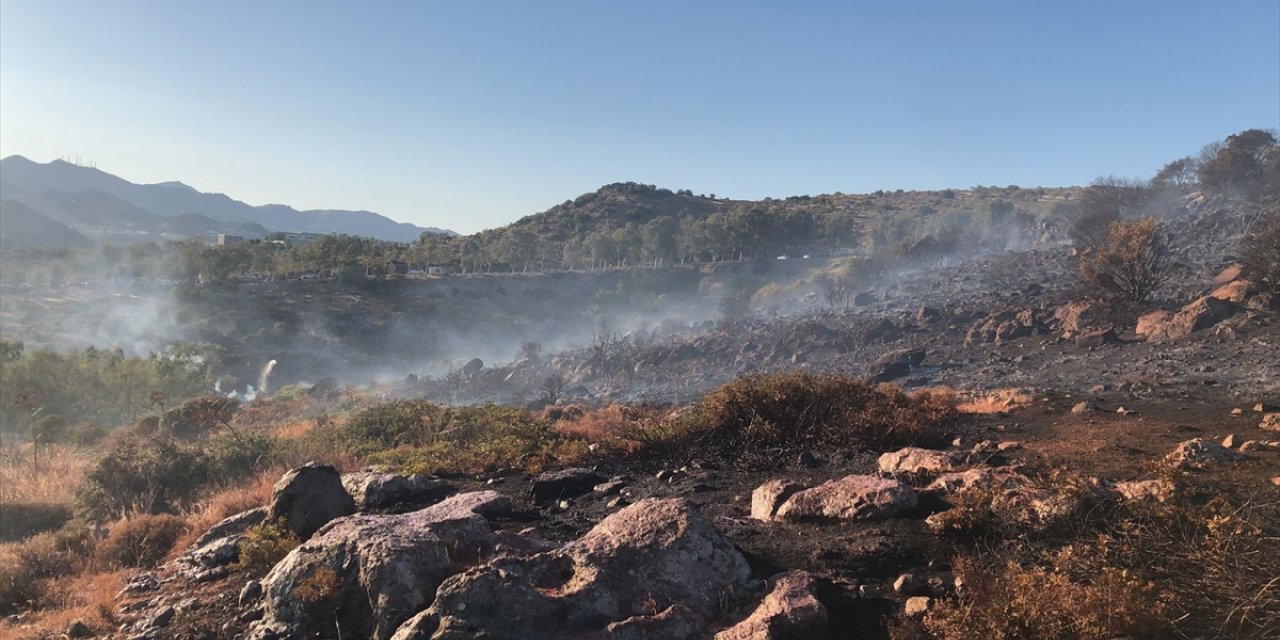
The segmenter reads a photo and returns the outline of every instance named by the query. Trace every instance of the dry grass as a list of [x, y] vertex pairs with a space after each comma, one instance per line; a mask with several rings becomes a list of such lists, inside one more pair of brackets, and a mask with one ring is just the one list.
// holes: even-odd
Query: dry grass
[[927, 394], [939, 399], [952, 403], [961, 414], [992, 414], [1005, 413], [1032, 405], [1033, 397], [1031, 390], [1013, 388], [1005, 388], [986, 391], [972, 391], [958, 390], [948, 387], [931, 387], [915, 391], [913, 395]]
[[90, 452], [74, 447], [61, 445], [41, 446], [37, 464], [33, 467], [30, 445], [18, 448], [7, 448], [0, 452], [0, 505], [24, 503], [57, 504], [73, 504], [76, 487], [96, 462]]
[[547, 417], [553, 420], [553, 428], [561, 434], [584, 439], [590, 442], [602, 442], [624, 436], [631, 429], [651, 427], [661, 421], [665, 412], [657, 407], [613, 404], [597, 409], [590, 409], [581, 405], [572, 405], [562, 408], [556, 408], [554, 412], [547, 412]]
[[186, 533], [177, 540], [170, 554], [170, 559], [177, 556], [214, 525], [228, 517], [266, 504], [269, 500], [274, 483], [285, 472], [281, 470], [269, 470], [241, 484], [223, 489], [213, 494], [185, 514], [188, 526]]
[[38, 638], [59, 637], [74, 620], [80, 620], [100, 635], [114, 631], [116, 627], [112, 618], [116, 597], [132, 571], [119, 571], [95, 572], [73, 576], [57, 581], [56, 590], [50, 594], [52, 607], [29, 613], [20, 625], [0, 621], [0, 637], [21, 640]]

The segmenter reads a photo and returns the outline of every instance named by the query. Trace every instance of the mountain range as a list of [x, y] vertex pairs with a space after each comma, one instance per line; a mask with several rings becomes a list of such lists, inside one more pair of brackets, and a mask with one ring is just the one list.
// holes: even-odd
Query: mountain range
[[37, 163], [17, 154], [0, 160], [0, 243], [5, 247], [34, 246], [84, 246], [85, 242], [122, 243], [197, 237], [211, 241], [217, 234], [229, 234], [258, 239], [276, 231], [358, 235], [399, 242], [414, 242], [424, 231], [455, 236], [456, 232], [401, 223], [371, 211], [328, 210], [299, 210], [280, 204], [253, 206], [220, 193], [205, 193], [178, 181], [139, 185], [101, 170], [57, 160], [47, 163]]

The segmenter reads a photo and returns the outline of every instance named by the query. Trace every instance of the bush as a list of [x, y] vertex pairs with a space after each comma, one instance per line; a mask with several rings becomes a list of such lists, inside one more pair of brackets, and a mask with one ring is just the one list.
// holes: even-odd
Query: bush
[[165, 412], [160, 423], [166, 433], [180, 438], [189, 439], [199, 438], [227, 425], [241, 406], [237, 399], [219, 396], [209, 396], [190, 400], [179, 407]]
[[817, 451], [846, 448], [882, 451], [906, 445], [930, 446], [944, 443], [947, 430], [959, 415], [951, 404], [929, 394], [910, 395], [896, 387], [887, 385], [873, 386], [851, 376], [829, 374], [789, 373], [748, 376], [712, 391], [690, 411], [663, 424], [657, 429], [632, 435], [648, 447], [673, 451], [694, 447], [701, 453], [750, 465], [776, 463], [780, 455], [807, 449]]
[[73, 572], [91, 545], [92, 539], [87, 528], [73, 521], [56, 532], [39, 534], [19, 544], [0, 545], [0, 616], [39, 606], [48, 592], [51, 581]]
[[1013, 563], [987, 567], [960, 557], [952, 567], [963, 586], [963, 594], [959, 601], [944, 601], [931, 611], [925, 620], [925, 627], [937, 637], [947, 640], [967, 640], [971, 638], [1002, 640], [1033, 638], [1040, 640], [1107, 640], [1119, 637], [1140, 638], [1167, 638], [1169, 630], [1162, 617], [1163, 610], [1155, 586], [1117, 568], [1106, 568], [1082, 581], [1074, 581], [1064, 573], [1035, 567], [1025, 568]]
[[1128, 222], [1121, 221], [1111, 222], [1105, 242], [1102, 246], [1085, 250], [1081, 255], [1079, 265], [1080, 274], [1084, 281], [1097, 287], [1109, 296], [1137, 302], [1144, 302], [1169, 276], [1168, 250], [1165, 239], [1158, 229], [1158, 224], [1153, 217]]
[[140, 515], [121, 520], [110, 528], [108, 536], [98, 548], [99, 558], [114, 566], [134, 568], [151, 568], [159, 564], [174, 546], [175, 542], [187, 532], [188, 526], [184, 519], [175, 515], [162, 514], [158, 515]]
[[0, 505], [0, 541], [11, 541], [24, 539], [34, 534], [58, 529], [68, 522], [72, 516], [71, 510], [67, 505], [52, 503], [10, 503]]
[[145, 439], [134, 437], [125, 437], [100, 460], [77, 492], [77, 505], [86, 518], [100, 520], [122, 517], [131, 513], [150, 514], [174, 510], [181, 504], [191, 499], [209, 478], [209, 459], [202, 451], [182, 445], [169, 438]]
[[266, 521], [249, 529], [239, 546], [239, 556], [235, 567], [254, 573], [264, 573], [273, 567], [293, 549], [301, 544], [300, 539], [287, 528], [282, 518], [272, 521]]
[[266, 434], [254, 431], [242, 431], [238, 433], [226, 433], [217, 435], [209, 440], [206, 447], [210, 460], [210, 477], [224, 482], [244, 477], [264, 470], [271, 466], [274, 458], [275, 440]]

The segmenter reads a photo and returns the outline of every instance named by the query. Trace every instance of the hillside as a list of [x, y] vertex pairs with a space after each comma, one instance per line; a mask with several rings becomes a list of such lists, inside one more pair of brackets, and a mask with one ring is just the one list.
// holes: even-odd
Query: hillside
[[91, 246], [92, 242], [79, 232], [19, 202], [3, 199], [0, 203], [0, 248], [29, 248], [34, 247], [81, 248]]
[[[15, 154], [0, 160], [0, 194], [39, 209], [38, 200], [57, 193], [62, 199], [71, 196], [95, 199], [114, 198], [157, 216], [167, 217], [199, 215], [217, 222], [238, 225], [258, 225], [266, 231], [283, 231], [366, 236], [389, 241], [406, 242], [414, 241], [425, 231], [452, 233], [443, 230], [423, 228], [395, 221], [374, 212], [332, 210], [302, 211], [283, 205], [252, 206], [220, 193], [204, 193], [178, 181], [153, 184], [136, 184], [95, 168], [83, 167], [57, 160], [49, 163], [37, 163]], [[237, 227], [245, 234], [261, 236], [265, 233], [255, 233], [256, 227]], [[102, 206], [116, 206], [105, 201]]]

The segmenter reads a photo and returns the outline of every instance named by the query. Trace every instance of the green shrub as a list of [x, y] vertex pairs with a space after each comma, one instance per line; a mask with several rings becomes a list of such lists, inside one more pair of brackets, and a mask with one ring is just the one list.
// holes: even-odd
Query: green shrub
[[168, 438], [144, 439], [135, 436], [124, 438], [98, 462], [97, 466], [89, 473], [77, 493], [77, 504], [81, 513], [88, 519], [103, 520], [121, 517], [130, 513], [150, 514], [171, 511], [193, 498], [198, 490], [205, 485], [209, 477], [209, 458], [204, 452]]
[[302, 543], [293, 532], [289, 530], [282, 519], [266, 521], [249, 529], [239, 546], [239, 556], [235, 567], [254, 573], [264, 573], [280, 561], [293, 549]]
[[168, 514], [135, 516], [119, 521], [111, 527], [108, 536], [98, 547], [99, 557], [115, 567], [150, 568], [158, 565], [172, 549], [177, 540], [187, 532], [188, 526], [183, 518]]
[[273, 460], [276, 443], [274, 439], [264, 433], [253, 431], [241, 431], [237, 433], [225, 433], [215, 436], [208, 441], [206, 448], [210, 458], [210, 477], [222, 480], [238, 478], [262, 471], [271, 466]]
[[237, 399], [220, 396], [207, 396], [189, 400], [179, 407], [165, 412], [161, 424], [165, 433], [179, 438], [192, 439], [209, 435], [220, 429], [224, 428], [239, 409], [240, 404]]

